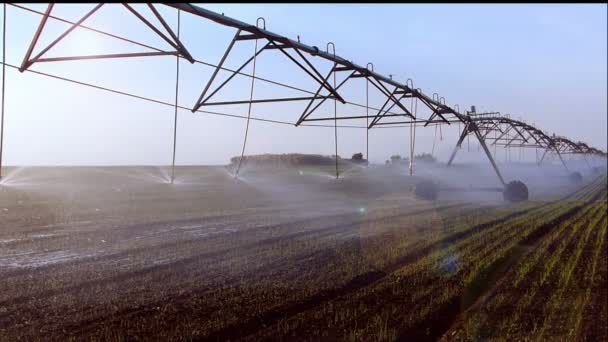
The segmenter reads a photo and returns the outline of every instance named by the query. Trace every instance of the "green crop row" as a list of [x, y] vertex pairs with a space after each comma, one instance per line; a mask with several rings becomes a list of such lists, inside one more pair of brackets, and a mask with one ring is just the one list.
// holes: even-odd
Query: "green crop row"
[[[286, 337], [312, 333], [307, 327], [312, 326], [317, 327], [321, 334], [330, 332], [349, 331], [348, 335], [352, 340], [366, 336], [372, 339], [392, 338], [398, 336], [400, 331], [425, 321], [432, 321], [433, 316], [440, 313], [450, 303], [461, 297], [467, 288], [482, 273], [493, 267], [495, 263], [509, 254], [525, 239], [549, 222], [572, 210], [579, 204], [579, 200], [590, 199], [600, 191], [601, 181], [593, 184], [581, 190], [584, 194], [577, 193], [577, 200], [553, 203], [531, 212], [484, 229], [464, 238], [439, 247], [416, 261], [398, 269], [373, 285], [327, 303], [312, 311], [301, 313], [291, 319], [281, 321], [274, 332]], [[458, 258], [453, 262], [458, 265], [454, 270], [441, 274], [445, 269], [446, 261], [451, 257]], [[353, 326], [357, 326], [353, 331], [348, 329]], [[580, 213], [576, 217], [585, 215]]]
[[[596, 272], [595, 264], [606, 232], [606, 188], [605, 177], [591, 183], [574, 197], [587, 202], [577, 213], [552, 227], [551, 232], [544, 236], [530, 253], [512, 270], [503, 283], [483, 306], [468, 314], [459, 338], [472, 340], [502, 338], [519, 340], [532, 337], [539, 340], [572, 339], [580, 333], [582, 313], [590, 295], [589, 281], [583, 281]], [[591, 235], [597, 237], [594, 241], [590, 240]], [[568, 204], [576, 205], [577, 201]], [[600, 201], [590, 201], [595, 198]]]

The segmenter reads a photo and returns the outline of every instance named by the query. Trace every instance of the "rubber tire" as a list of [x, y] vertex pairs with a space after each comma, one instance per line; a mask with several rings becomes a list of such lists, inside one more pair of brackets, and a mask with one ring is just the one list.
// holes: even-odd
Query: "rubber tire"
[[572, 183], [578, 184], [582, 182], [583, 178], [580, 172], [574, 172], [569, 175], [569, 178]]
[[417, 198], [427, 200], [436, 200], [438, 196], [439, 189], [438, 185], [434, 182], [429, 180], [424, 180], [417, 183], [414, 189], [414, 193]]
[[519, 202], [528, 200], [529, 196], [529, 192], [527, 186], [522, 182], [518, 180], [514, 180], [516, 181], [512, 181], [505, 185], [503, 192], [503, 197], [505, 201], [512, 202]]

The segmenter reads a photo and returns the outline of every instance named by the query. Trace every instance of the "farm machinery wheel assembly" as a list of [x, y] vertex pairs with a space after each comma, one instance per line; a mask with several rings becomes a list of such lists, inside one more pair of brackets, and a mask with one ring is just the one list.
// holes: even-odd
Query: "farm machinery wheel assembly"
[[528, 200], [529, 194], [527, 186], [522, 182], [518, 180], [509, 182], [505, 186], [503, 192], [503, 197], [506, 201], [513, 202], [519, 202], [523, 201]]
[[438, 195], [439, 190], [439, 186], [434, 182], [430, 180], [423, 180], [415, 185], [414, 192], [415, 196], [420, 199], [431, 200], [436, 200]]
[[580, 172], [574, 172], [569, 175], [569, 179], [571, 183], [578, 184], [582, 182], [583, 178]]

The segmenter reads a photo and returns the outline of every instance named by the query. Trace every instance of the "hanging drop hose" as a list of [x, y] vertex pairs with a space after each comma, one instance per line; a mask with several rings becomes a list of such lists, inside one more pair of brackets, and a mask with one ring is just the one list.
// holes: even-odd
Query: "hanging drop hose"
[[369, 157], [369, 81], [366, 77], [366, 151], [367, 167], [369, 167], [370, 160]]
[[[410, 127], [410, 154], [409, 171], [409, 175], [412, 176], [413, 172], [413, 139], [414, 119], [410, 118], [411, 123], [409, 129]], [[410, 105], [410, 112], [413, 112], [414, 103], [414, 99], [412, 97]]]
[[[409, 175], [412, 176], [412, 170], [413, 150], [413, 133], [414, 119], [410, 117], [410, 121], [411, 123], [409, 128], [410, 134], [409, 139], [410, 144], [410, 148], [409, 159], [410, 159], [408, 169], [409, 167]], [[412, 112], [413, 104], [413, 99], [412, 99], [410, 107], [410, 112]]]
[[[173, 150], [172, 159], [171, 180], [171, 184], [175, 183], [174, 182], [176, 153], [177, 126], [178, 101], [179, 81], [179, 63], [180, 57], [176, 55], [176, 75], [175, 98], [174, 120], [173, 141]], [[178, 41], [180, 36], [180, 19], [181, 11], [182, 10], [178, 9], [177, 16], [177, 35]]]
[[[410, 172], [412, 176], [413, 174], [414, 160], [415, 147], [416, 137], [416, 125], [414, 125], [413, 129], [412, 146], [411, 151], [411, 155], [412, 157], [410, 163], [411, 163]], [[414, 101], [414, 117], [417, 117], [417, 109], [418, 99], [417, 97]]]
[[[413, 127], [415, 124], [415, 119], [416, 115], [414, 109], [414, 97], [410, 97], [410, 113], [412, 113], [414, 117], [410, 117], [410, 125], [409, 129], [410, 133], [409, 140], [410, 138], [410, 147], [408, 171], [409, 175], [412, 176], [413, 172], [412, 166], [413, 160]], [[411, 89], [413, 90], [414, 89], [413, 80], [408, 78], [406, 81], [406, 85]]]
[[[366, 130], [366, 157], [367, 161], [366, 165], [368, 168], [370, 164], [369, 151], [369, 80], [370, 79], [366, 78]], [[371, 70], [373, 73], [374, 67], [373, 62], [372, 64], [371, 62], [366, 64], [366, 69], [370, 69], [370, 65], [371, 66]]]
[[[334, 120], [335, 154], [335, 163], [336, 179], [340, 178], [339, 177], [338, 160], [338, 147], [337, 124], [337, 98], [334, 97]], [[327, 53], [329, 53], [329, 47], [332, 46], [333, 56], [336, 56], [335, 44], [332, 42], [327, 42], [326, 49]], [[333, 76], [333, 88], [336, 89], [336, 72], [332, 70]], [[333, 69], [338, 65], [334, 64]]]
[[435, 125], [435, 131], [434, 138], [433, 142], [431, 155], [434, 156], [435, 144], [436, 144], [437, 132], [438, 125]]
[[[338, 99], [334, 98], [334, 119], [335, 151], [335, 163], [336, 179], [340, 178], [339, 177], [338, 162], [338, 147], [337, 126], [337, 100]], [[333, 84], [334, 90], [336, 87], [336, 74], [337, 73], [333, 72]]]
[[[248, 113], [247, 117], [246, 128], [244, 138], [241, 155], [239, 161], [234, 177], [237, 178], [240, 170], [241, 165], [245, 150], [250, 122], [251, 113], [253, 96], [255, 77], [252, 77], [251, 82], [250, 99], [248, 107]], [[256, 39], [255, 42], [254, 52], [252, 76], [255, 76], [256, 66], [256, 60], [258, 44], [258, 39]]]

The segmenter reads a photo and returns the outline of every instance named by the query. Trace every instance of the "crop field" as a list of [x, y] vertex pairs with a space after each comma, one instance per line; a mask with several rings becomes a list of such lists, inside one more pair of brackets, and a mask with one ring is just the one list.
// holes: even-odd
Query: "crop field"
[[7, 181], [0, 186], [0, 341], [71, 340], [308, 340], [381, 341], [388, 340], [428, 341], [439, 340], [608, 340], [608, 303], [607, 179], [605, 174], [588, 174], [581, 185], [562, 183], [535, 191], [530, 201], [506, 205], [499, 194], [460, 195], [446, 194], [434, 202], [415, 199], [411, 190], [417, 178], [384, 170], [344, 169], [342, 179], [333, 180], [331, 168], [288, 170], [265, 173], [245, 170], [237, 181], [223, 167], [203, 167], [179, 167], [175, 184], [167, 184], [167, 170], [153, 167], [25, 168], [9, 170]]

